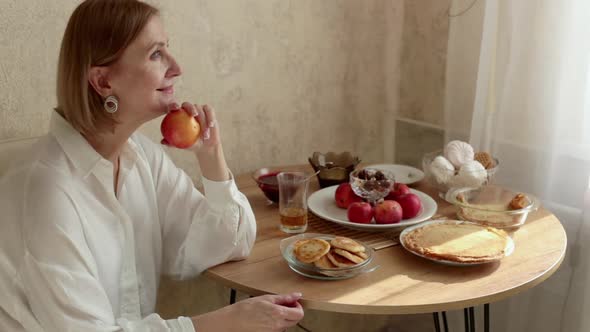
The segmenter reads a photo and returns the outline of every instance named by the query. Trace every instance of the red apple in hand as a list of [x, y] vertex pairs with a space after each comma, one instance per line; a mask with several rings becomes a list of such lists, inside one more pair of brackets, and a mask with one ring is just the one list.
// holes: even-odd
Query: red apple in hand
[[375, 220], [377, 224], [391, 224], [400, 222], [402, 219], [403, 213], [401, 205], [397, 202], [392, 200], [385, 200], [380, 202], [375, 206], [374, 213]]
[[161, 124], [161, 133], [168, 144], [177, 148], [184, 149], [193, 146], [199, 136], [200, 130], [200, 126], [196, 119], [187, 111], [181, 108], [179, 109], [170, 111], [164, 118]]
[[337, 206], [341, 208], [347, 209], [352, 203], [357, 202], [362, 202], [362, 198], [356, 195], [352, 189], [350, 183], [341, 183], [337, 188], [335, 192], [335, 198]]
[[401, 205], [403, 212], [403, 219], [407, 219], [415, 217], [420, 211], [422, 205], [419, 197], [415, 194], [409, 193], [410, 194], [402, 195], [395, 200]]
[[403, 195], [411, 193], [409, 188], [406, 184], [400, 183], [395, 183], [393, 189], [385, 198], [387, 200], [395, 200], [399, 197]]
[[365, 202], [354, 202], [348, 207], [347, 214], [349, 221], [357, 223], [369, 224], [373, 217], [373, 208], [369, 203]]

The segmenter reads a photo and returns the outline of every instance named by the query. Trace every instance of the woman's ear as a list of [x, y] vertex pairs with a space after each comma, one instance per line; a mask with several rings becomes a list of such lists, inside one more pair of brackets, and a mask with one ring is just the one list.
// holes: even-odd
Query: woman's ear
[[89, 82], [97, 93], [104, 98], [108, 97], [108, 96], [112, 95], [112, 88], [108, 81], [108, 68], [103, 66], [92, 66], [89, 71], [88, 80]]

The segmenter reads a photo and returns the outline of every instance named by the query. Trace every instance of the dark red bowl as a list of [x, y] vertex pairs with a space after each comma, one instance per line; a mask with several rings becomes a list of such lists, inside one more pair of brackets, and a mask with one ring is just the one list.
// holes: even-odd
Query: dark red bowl
[[260, 168], [252, 173], [252, 177], [267, 198], [271, 201], [275, 203], [279, 203], [279, 189], [277, 176], [282, 170], [278, 168]]

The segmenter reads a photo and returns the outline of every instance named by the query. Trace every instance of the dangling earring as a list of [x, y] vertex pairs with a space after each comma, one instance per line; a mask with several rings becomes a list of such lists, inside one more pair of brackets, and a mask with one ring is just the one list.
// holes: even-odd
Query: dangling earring
[[104, 103], [104, 107], [105, 111], [111, 114], [117, 112], [118, 108], [118, 99], [113, 95], [107, 97]]

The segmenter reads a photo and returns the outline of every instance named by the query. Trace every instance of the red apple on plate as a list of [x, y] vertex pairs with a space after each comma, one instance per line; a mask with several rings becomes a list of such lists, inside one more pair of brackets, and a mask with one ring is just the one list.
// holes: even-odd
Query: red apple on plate
[[401, 205], [403, 212], [403, 219], [407, 219], [415, 217], [419, 212], [422, 205], [419, 197], [412, 193], [408, 193], [397, 198], [396, 201]]
[[341, 208], [346, 209], [354, 202], [362, 202], [362, 198], [356, 195], [352, 189], [350, 183], [341, 183], [337, 188], [335, 192], [335, 199], [337, 206]]
[[349, 221], [357, 223], [368, 224], [370, 223], [373, 217], [373, 208], [369, 203], [365, 202], [354, 202], [348, 207], [347, 214]]
[[198, 138], [200, 131], [200, 126], [196, 119], [187, 111], [181, 108], [179, 109], [170, 111], [164, 118], [161, 124], [161, 133], [168, 144], [177, 148], [184, 149], [188, 148], [194, 145]]
[[399, 197], [410, 193], [410, 189], [409, 188], [406, 184], [400, 183], [395, 183], [393, 189], [385, 198], [387, 200], [395, 200]]
[[392, 224], [400, 222], [402, 219], [403, 213], [401, 205], [397, 202], [392, 200], [384, 200], [376, 204], [374, 211], [375, 220], [377, 224]]

